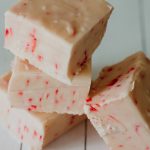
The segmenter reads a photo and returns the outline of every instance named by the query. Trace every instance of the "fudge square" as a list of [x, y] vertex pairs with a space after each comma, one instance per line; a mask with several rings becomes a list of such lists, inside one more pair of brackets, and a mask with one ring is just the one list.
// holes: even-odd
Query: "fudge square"
[[48, 113], [38, 113], [30, 112], [26, 110], [14, 108], [11, 107], [10, 102], [7, 95], [8, 85], [11, 76], [11, 72], [0, 77], [0, 98], [1, 96], [0, 105], [0, 124], [7, 128], [10, 134], [25, 144], [29, 145], [29, 148], [30, 146], [32, 150], [40, 150], [44, 147], [49, 143], [56, 139], [61, 135], [78, 124], [86, 118], [84, 115], [80, 116], [70, 115], [66, 114]]
[[49, 75], [65, 83], [70, 84], [73, 77], [81, 71], [85, 66], [94, 51], [100, 43], [105, 32], [108, 20], [111, 14], [113, 8], [107, 3], [103, 0], [93, 0], [95, 1], [87, 0], [26, 0], [22, 0], [5, 13], [5, 48], [9, 49], [12, 53], [19, 57], [23, 59], [28, 59], [30, 63]]
[[85, 111], [88, 117], [100, 135], [112, 150], [150, 150], [150, 81], [150, 60], [141, 52], [140, 52], [133, 55], [121, 62], [113, 66], [104, 68], [97, 80], [93, 84], [91, 89], [90, 96], [87, 100], [87, 104], [85, 107]]
[[11, 101], [12, 106], [17, 107], [23, 108], [27, 109], [31, 111], [46, 112], [54, 112], [61, 113], [76, 114], [80, 114], [78, 115], [84, 114], [84, 111], [83, 106], [84, 108], [85, 101], [88, 96], [91, 84], [91, 61], [87, 64], [85, 68], [82, 70], [80, 74], [75, 76], [72, 82], [72, 85], [68, 85], [61, 82], [55, 79], [44, 73], [28, 63], [28, 61], [24, 61], [19, 59], [20, 58], [16, 58], [13, 65], [12, 72], [13, 72], [9, 83], [8, 94]]

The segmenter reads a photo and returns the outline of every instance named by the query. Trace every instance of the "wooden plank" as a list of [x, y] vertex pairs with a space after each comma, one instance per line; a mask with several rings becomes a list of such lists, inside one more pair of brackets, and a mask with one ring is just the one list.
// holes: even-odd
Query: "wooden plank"
[[145, 29], [145, 31], [144, 29], [145, 33], [145, 38], [146, 42], [145, 40], [146, 46], [146, 50], [149, 57], [150, 57], [150, 0], [145, 0], [143, 1], [144, 5], [143, 4], [144, 9], [143, 7], [144, 15], [143, 14], [144, 18], [144, 23], [143, 21]]
[[[94, 55], [93, 60], [93, 66], [94, 78], [95, 78], [97, 73], [105, 66], [110, 64], [115, 63], [121, 60], [127, 56], [138, 51], [142, 49], [141, 32], [141, 31], [138, 0], [131, 0], [133, 1], [127, 0], [118, 0], [120, 1], [114, 0], [109, 0], [109, 1], [115, 8], [115, 9], [111, 18], [109, 22], [108, 29], [104, 39], [103, 40], [101, 46], [99, 47]], [[91, 125], [88, 122], [87, 139], [87, 146], [86, 150], [108, 150], [107, 148], [101, 139]]]
[[[58, 139], [52, 143], [47, 147], [43, 150], [84, 150], [84, 138], [85, 140], [84, 133], [84, 123], [81, 124], [70, 131], [62, 136]], [[24, 144], [22, 150], [31, 150], [25, 145]]]
[[8, 134], [7, 128], [6, 130], [3, 126], [0, 125], [0, 146], [1, 148], [0, 149], [3, 150], [20, 150], [20, 145], [19, 141], [17, 141], [13, 136], [12, 138], [12, 134], [11, 136], [9, 132]]

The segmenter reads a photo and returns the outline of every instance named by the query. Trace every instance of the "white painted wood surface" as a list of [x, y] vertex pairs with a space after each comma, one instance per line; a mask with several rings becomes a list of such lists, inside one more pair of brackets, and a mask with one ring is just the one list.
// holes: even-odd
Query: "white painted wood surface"
[[[102, 67], [116, 62], [137, 51], [142, 49], [147, 52], [150, 56], [150, 15], [150, 0], [108, 0], [112, 4], [114, 5], [115, 9], [109, 23], [107, 32], [103, 40], [101, 46], [97, 50], [93, 58], [93, 77], [95, 78], [97, 73], [99, 72]], [[95, 130], [88, 121], [86, 124], [84, 123], [69, 132], [48, 146], [45, 150], [108, 150], [102, 139], [99, 137]], [[8, 70], [10, 62], [13, 58], [11, 54], [7, 51], [2, 48], [3, 42], [3, 36], [2, 32], [4, 27], [3, 16], [4, 11], [13, 3], [16, 1], [14, 0], [0, 0], [0, 59], [0, 74]], [[19, 143], [6, 132], [6, 130], [0, 127], [0, 149], [5, 150], [29, 150], [25, 145], [21, 148]]]
[[143, 24], [144, 29], [143, 32], [145, 33], [143, 33], [145, 36], [145, 45], [146, 51], [150, 57], [150, 0], [144, 0], [143, 10], [144, 12], [143, 11], [144, 15], [143, 13], [144, 21], [144, 26]]

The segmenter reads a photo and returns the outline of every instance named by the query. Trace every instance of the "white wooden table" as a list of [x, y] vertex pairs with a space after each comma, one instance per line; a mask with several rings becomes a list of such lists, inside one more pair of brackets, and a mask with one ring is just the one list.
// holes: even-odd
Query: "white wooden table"
[[[94, 55], [93, 64], [93, 77], [95, 78], [97, 74], [103, 66], [108, 65], [112, 63], [116, 63], [116, 62], [137, 51], [142, 50], [150, 56], [150, 0], [109, 0], [113, 4], [115, 9], [111, 18], [106, 35], [100, 47], [99, 47]], [[88, 121], [83, 123], [48, 146], [45, 150], [108, 150], [102, 139], [101, 139]], [[16, 1], [14, 0], [0, 0], [0, 75], [4, 72], [9, 69], [9, 65], [13, 57], [9, 52], [3, 49], [3, 41], [2, 30], [4, 29], [3, 14], [6, 9], [13, 3]], [[25, 145], [22, 145], [10, 136], [6, 131], [6, 130], [0, 127], [0, 150], [29, 150]]]

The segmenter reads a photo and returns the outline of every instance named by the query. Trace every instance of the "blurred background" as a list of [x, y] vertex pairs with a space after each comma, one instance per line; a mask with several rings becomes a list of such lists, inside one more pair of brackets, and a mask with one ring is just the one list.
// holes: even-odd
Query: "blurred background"
[[[127, 56], [140, 50], [142, 50], [150, 56], [150, 0], [108, 0], [115, 8], [113, 13], [109, 21], [108, 28], [102, 43], [94, 54], [93, 59], [93, 77], [95, 77], [102, 67], [115, 63], [119, 61]], [[78, 148], [76, 146], [75, 150], [76, 150], [80, 147], [80, 150], [86, 149], [87, 150], [97, 150], [101, 148], [101, 150], [106, 150], [105, 146], [100, 141], [100, 139], [95, 131], [91, 126], [90, 123], [84, 124], [78, 130], [80, 131], [75, 131], [71, 134], [72, 138], [74, 137], [76, 141], [80, 140]], [[3, 45], [4, 39], [3, 35], [4, 27], [4, 13], [12, 4], [16, 2], [16, 0], [0, 0], [0, 74], [4, 73], [5, 71], [9, 69], [10, 63], [13, 57], [8, 50], [3, 49]], [[72, 135], [79, 133], [81, 137], [81, 134], [80, 130], [86, 129], [82, 134], [83, 137], [77, 138]], [[7, 138], [1, 140], [1, 136], [0, 138], [1, 143], [7, 141]], [[54, 148], [52, 145], [52, 150], [59, 149], [55, 144]], [[61, 146], [60, 150], [67, 150], [67, 148], [62, 148]], [[81, 149], [82, 145], [84, 149]], [[63, 144], [64, 146], [68, 144]], [[8, 148], [4, 150], [9, 150]], [[77, 146], [78, 144], [74, 145]]]

